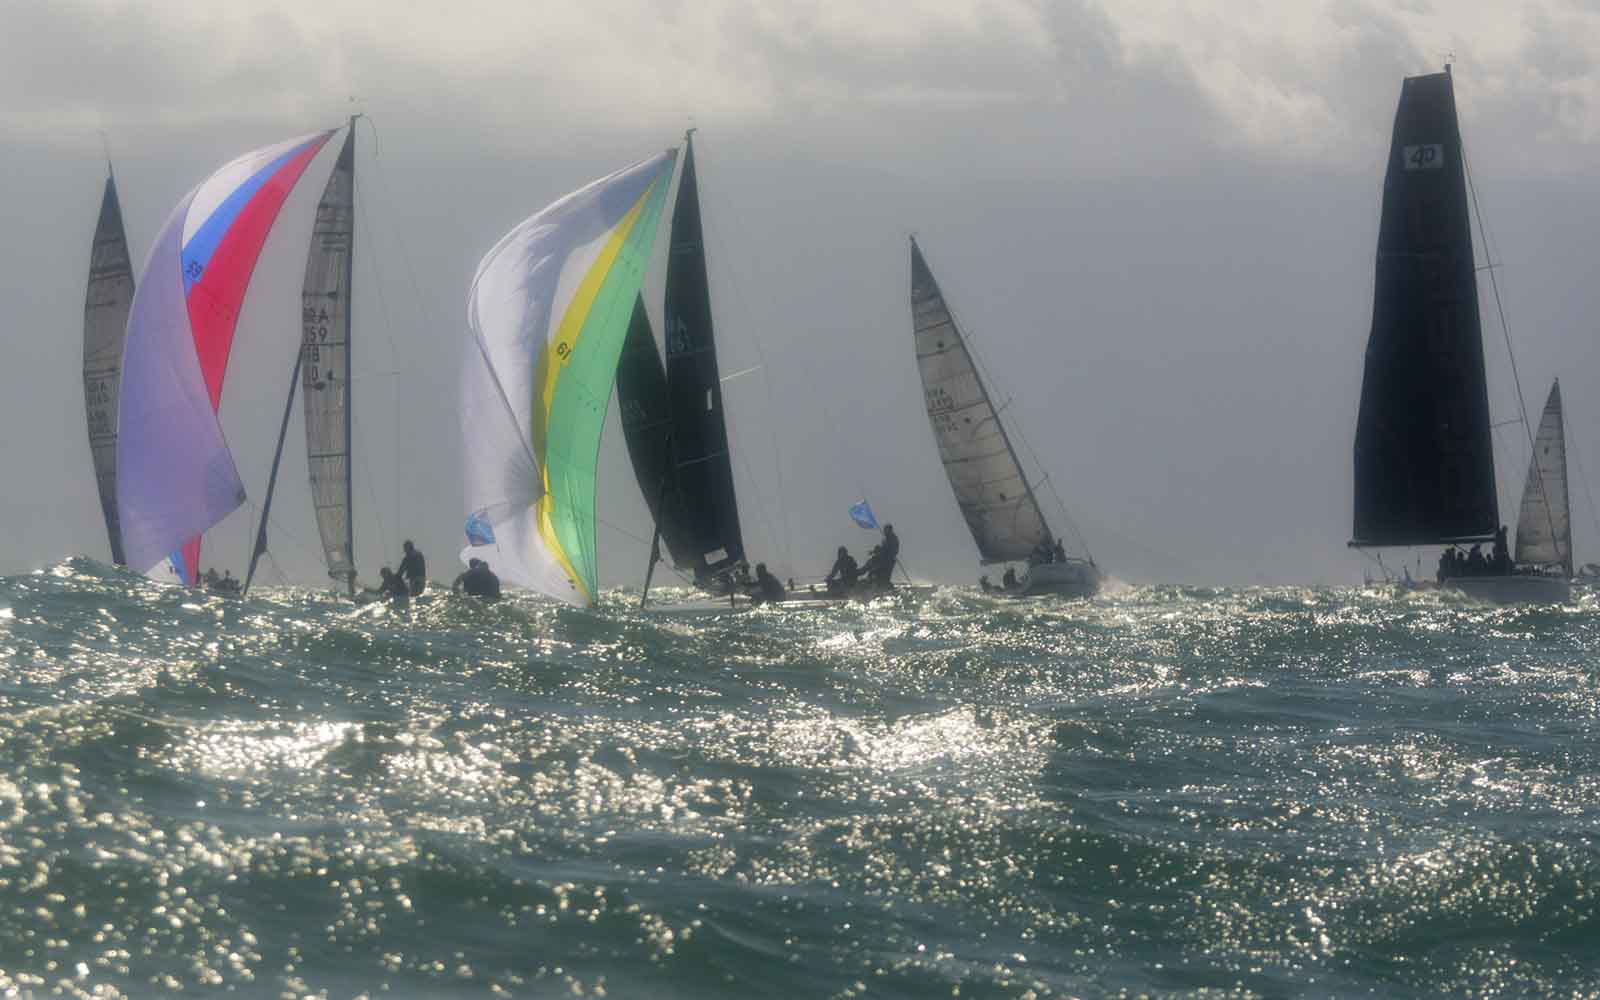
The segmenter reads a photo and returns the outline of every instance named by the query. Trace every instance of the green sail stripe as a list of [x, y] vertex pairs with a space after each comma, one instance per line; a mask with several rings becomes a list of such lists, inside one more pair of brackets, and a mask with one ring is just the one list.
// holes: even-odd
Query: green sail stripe
[[626, 332], [652, 251], [668, 185], [666, 176], [652, 184], [642, 213], [606, 275], [583, 326], [570, 360], [564, 365], [552, 402], [546, 440], [545, 469], [553, 501], [551, 523], [563, 553], [592, 602], [598, 593], [595, 525], [596, 472], [603, 428]]

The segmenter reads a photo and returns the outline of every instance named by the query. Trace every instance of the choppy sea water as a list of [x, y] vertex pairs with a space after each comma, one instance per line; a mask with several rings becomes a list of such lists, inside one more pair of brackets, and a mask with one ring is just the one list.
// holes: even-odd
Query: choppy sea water
[[197, 597], [77, 560], [0, 584], [0, 995], [828, 997], [1591, 995], [1600, 990], [1600, 656], [1600, 605], [1592, 594], [1571, 608], [1492, 609], [1436, 595], [1394, 596], [1381, 590], [1126, 588], [1089, 602], [1008, 602], [953, 588], [921, 602], [684, 616], [637, 611], [621, 591], [590, 612], [519, 595], [490, 607], [441, 597], [403, 612], [353, 606], [308, 590], [265, 590], [245, 601]]

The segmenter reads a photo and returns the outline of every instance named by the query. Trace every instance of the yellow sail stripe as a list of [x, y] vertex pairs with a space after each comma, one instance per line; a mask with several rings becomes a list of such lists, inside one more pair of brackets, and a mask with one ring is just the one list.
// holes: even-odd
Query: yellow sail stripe
[[653, 182], [614, 229], [611, 236], [579, 286], [565, 312], [554, 337], [546, 345], [538, 364], [540, 390], [536, 400], [534, 446], [540, 462], [544, 493], [537, 503], [539, 530], [546, 545], [589, 603], [595, 600], [560, 543], [553, 521], [555, 497], [551, 488], [548, 455], [545, 447], [556, 390], [562, 370], [575, 351], [583, 329], [607, 275], [660, 180]]

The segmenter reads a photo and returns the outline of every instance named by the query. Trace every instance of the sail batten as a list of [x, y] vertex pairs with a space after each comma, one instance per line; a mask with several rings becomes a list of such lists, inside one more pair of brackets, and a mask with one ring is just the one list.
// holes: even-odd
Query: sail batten
[[1396, 113], [1383, 195], [1371, 324], [1355, 444], [1353, 545], [1380, 547], [1491, 540], [1499, 524], [1484, 359], [1461, 141], [1450, 75], [1446, 72], [1406, 79]]
[[90, 450], [113, 563], [126, 564], [116, 494], [117, 438], [122, 372], [122, 359], [127, 322], [135, 291], [134, 277], [114, 177], [108, 175], [93, 240], [85, 302], [82, 370]]
[[1572, 571], [1571, 524], [1562, 405], [1559, 380], [1552, 387], [1541, 418], [1522, 496], [1516, 535], [1515, 560], [1519, 565], [1561, 567], [1570, 577]]

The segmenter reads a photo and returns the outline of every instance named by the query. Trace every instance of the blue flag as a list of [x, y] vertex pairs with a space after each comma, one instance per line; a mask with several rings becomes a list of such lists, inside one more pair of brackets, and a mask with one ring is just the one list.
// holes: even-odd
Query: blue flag
[[465, 525], [465, 533], [470, 546], [481, 546], [494, 545], [496, 541], [492, 527], [486, 518], [487, 509], [474, 512], [467, 518]]
[[851, 519], [862, 528], [869, 530], [876, 530], [879, 526], [874, 514], [867, 500], [864, 499], [848, 508]]

